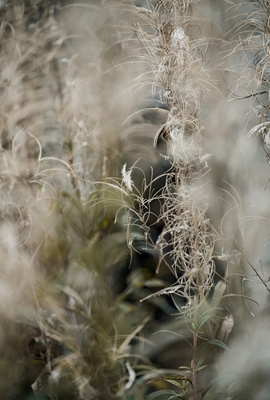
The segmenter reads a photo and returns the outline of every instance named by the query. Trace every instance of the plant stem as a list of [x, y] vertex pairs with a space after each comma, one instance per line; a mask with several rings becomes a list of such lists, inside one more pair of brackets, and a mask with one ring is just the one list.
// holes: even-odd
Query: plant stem
[[197, 343], [197, 335], [194, 331], [193, 336], [193, 356], [192, 369], [192, 373], [193, 391], [193, 400], [196, 400], [197, 385], [196, 376], [196, 361]]
[[197, 357], [197, 347], [198, 343], [197, 328], [197, 308], [199, 297], [198, 299], [198, 294], [197, 292], [194, 299], [195, 300], [194, 323], [193, 342], [193, 350], [192, 369], [192, 373], [193, 393], [193, 400], [196, 400], [197, 394], [197, 377], [196, 373]]

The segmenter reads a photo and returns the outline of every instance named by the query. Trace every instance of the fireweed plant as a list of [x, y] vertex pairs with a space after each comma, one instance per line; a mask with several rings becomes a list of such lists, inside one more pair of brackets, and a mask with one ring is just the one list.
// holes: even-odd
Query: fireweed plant
[[[214, 267], [213, 254], [215, 237], [209, 220], [206, 215], [207, 205], [203, 198], [200, 186], [200, 179], [207, 173], [209, 155], [202, 152], [200, 145], [201, 127], [200, 118], [202, 101], [207, 90], [207, 73], [202, 63], [201, 42], [193, 38], [194, 29], [191, 10], [192, 1], [151, 1], [148, 9], [141, 9], [137, 12], [144, 22], [137, 24], [137, 36], [143, 50], [142, 57], [145, 63], [144, 76], [145, 84], [152, 85], [152, 90], [158, 94], [160, 101], [167, 108], [167, 122], [160, 127], [154, 139], [154, 147], [163, 139], [167, 144], [168, 151], [165, 156], [170, 160], [171, 168], [166, 177], [166, 183], [162, 189], [148, 198], [144, 195], [145, 191], [150, 192], [155, 183], [151, 181], [149, 189], [145, 181], [141, 193], [134, 186], [132, 180], [133, 168], [127, 171], [125, 166], [122, 171], [124, 190], [129, 193], [132, 208], [129, 243], [133, 242], [132, 232], [135, 225], [144, 231], [147, 245], [153, 248], [159, 255], [160, 261], [166, 264], [174, 278], [174, 283], [143, 299], [147, 300], [152, 296], [171, 295], [177, 311], [184, 319], [187, 330], [191, 332], [192, 340], [188, 343], [192, 348], [191, 364], [178, 374], [158, 378], [179, 389], [176, 391], [171, 389], [154, 392], [146, 399], [159, 398], [198, 398], [197, 373], [206, 367], [203, 363], [203, 358], [199, 353], [198, 337], [204, 341], [199, 347], [209, 344], [225, 347], [224, 342], [217, 337], [215, 322], [209, 322], [215, 315], [215, 306], [210, 313], [207, 301], [208, 294], [213, 286]], [[159, 213], [156, 217], [158, 221], [162, 220], [163, 228], [157, 239], [153, 242], [148, 222], [151, 217], [151, 204], [154, 200], [160, 203]], [[220, 281], [213, 304], [218, 307], [225, 284]], [[224, 321], [230, 321], [225, 330], [228, 335], [233, 325], [233, 317], [229, 314]], [[208, 320], [208, 331], [205, 337], [203, 331]], [[156, 272], [160, 272], [158, 264]]]
[[[233, 239], [230, 251], [215, 253], [215, 246], [220, 237], [207, 215], [208, 201], [204, 189], [211, 157], [203, 148], [203, 103], [214, 84], [209, 77], [212, 73], [207, 65], [207, 40], [200, 36], [200, 22], [192, 13], [198, 2], [189, 0], [150, 0], [144, 3], [127, 0], [84, 1], [80, 3], [46, 0], [0, 1], [0, 141], [0, 249], [1, 253], [0, 298], [0, 364], [1, 368], [0, 393], [5, 400], [22, 399], [101, 399], [145, 400], [158, 399], [210, 399], [265, 398], [268, 389], [265, 383], [269, 364], [256, 344], [261, 341], [267, 342], [266, 326], [254, 333], [251, 346], [266, 367], [259, 365], [257, 379], [251, 391], [249, 381], [254, 374], [254, 368], [243, 368], [249, 355], [234, 343], [231, 352], [238, 352], [237, 364], [231, 357], [229, 340], [237, 317], [245, 310], [252, 312], [247, 303], [253, 301], [238, 282], [257, 279], [268, 292], [267, 283]], [[253, 68], [246, 95], [259, 103], [254, 108], [261, 121], [249, 134], [261, 133], [268, 160], [268, 74], [268, 1], [256, 1], [242, 26], [252, 27], [246, 41], [242, 39], [240, 49], [251, 43], [254, 36], [262, 38], [261, 49], [251, 56]], [[156, 365], [153, 360], [170, 343], [178, 360], [170, 365]], [[240, 211], [241, 199], [230, 184], [227, 193], [239, 215], [239, 231], [242, 231]], [[216, 272], [215, 260], [226, 264], [225, 273]]]

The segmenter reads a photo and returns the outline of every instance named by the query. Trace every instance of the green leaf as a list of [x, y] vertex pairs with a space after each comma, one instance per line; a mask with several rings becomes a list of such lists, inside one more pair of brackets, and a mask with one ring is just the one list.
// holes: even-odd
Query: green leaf
[[217, 339], [214, 339], [209, 341], [208, 340], [207, 344], [211, 344], [219, 347], [229, 352], [230, 352], [230, 351], [226, 344], [221, 341]]
[[[173, 375], [170, 375], [162, 377], [164, 376], [162, 376], [157, 378], [155, 378], [148, 383], [165, 381], [179, 388], [184, 389], [187, 385], [189, 382], [192, 386], [192, 382], [191, 379], [186, 377], [186, 376]], [[181, 383], [182, 382], [184, 383]]]
[[197, 332], [199, 333], [201, 329], [206, 322], [214, 316], [211, 315], [206, 315], [200, 319], [199, 322], [198, 326], [197, 327]]
[[207, 385], [206, 389], [202, 392], [201, 399], [202, 400], [207, 393], [211, 388], [219, 383], [228, 377], [230, 376], [228, 375], [223, 375], [225, 376], [220, 376], [214, 379]]
[[[177, 393], [172, 390], [161, 390], [154, 392], [148, 395], [143, 399], [146, 400], [151, 400], [155, 399], [162, 400], [168, 400], [168, 397], [166, 396], [171, 396], [178, 397], [176, 396], [180, 397], [179, 396]], [[174, 397], [169, 397], [172, 398]]]
[[166, 282], [159, 279], [150, 279], [152, 280], [148, 280], [144, 282], [144, 286], [151, 288], [158, 287], [166, 287]]
[[207, 365], [203, 365], [198, 368], [196, 368], [196, 372], [198, 372], [206, 368], [207, 367], [209, 366]]
[[186, 366], [181, 366], [177, 368], [184, 371], [182, 372], [186, 374], [191, 373], [191, 371], [190, 367]]
[[184, 389], [186, 385], [183, 384], [174, 380], [169, 379], [165, 379], [166, 381], [167, 382], [181, 389]]
[[205, 357], [201, 357], [198, 361], [196, 366], [196, 370], [197, 370], [202, 366], [205, 359]]
[[160, 330], [153, 333], [153, 335], [154, 335], [158, 333], [167, 333], [183, 338], [183, 335], [177, 333], [173, 331], [167, 330]]

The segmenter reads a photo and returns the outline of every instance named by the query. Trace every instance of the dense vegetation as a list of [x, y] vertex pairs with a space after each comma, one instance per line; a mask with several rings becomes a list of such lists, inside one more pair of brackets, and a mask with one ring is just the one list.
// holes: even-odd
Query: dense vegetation
[[86, 0], [81, 2], [44, 0], [2, 0], [0, 4], [0, 252], [1, 256], [0, 291], [0, 394], [0, 399], [103, 400], [161, 400], [178, 399], [263, 400], [269, 397], [270, 340], [268, 333], [269, 218], [268, 197], [270, 147], [269, 114], [270, 0], [258, 0], [249, 2], [204, 0]]

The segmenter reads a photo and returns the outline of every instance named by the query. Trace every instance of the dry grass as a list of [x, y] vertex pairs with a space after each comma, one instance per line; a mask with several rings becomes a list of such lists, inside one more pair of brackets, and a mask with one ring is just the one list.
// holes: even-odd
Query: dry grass
[[[184, 0], [151, 0], [145, 7], [136, 7], [133, 1], [87, 1], [77, 4], [55, 1], [0, 1], [0, 138], [0, 252], [1, 256], [0, 303], [1, 326], [0, 333], [1, 372], [5, 379], [0, 379], [0, 394], [5, 400], [22, 399], [117, 399], [128, 400], [177, 398], [188, 399], [209, 399], [265, 398], [268, 388], [264, 354], [260, 341], [267, 341], [267, 324], [256, 311], [256, 305], [267, 301], [268, 281], [253, 262], [261, 257], [259, 248], [251, 258], [249, 252], [255, 248], [247, 239], [246, 227], [269, 222], [268, 215], [261, 219], [246, 214], [242, 198], [245, 192], [233, 187], [234, 182], [224, 184], [222, 200], [226, 210], [219, 220], [210, 221], [208, 183], [211, 159], [203, 132], [205, 105], [216, 83], [212, 78], [212, 67], [206, 62], [211, 39], [205, 39], [200, 32], [201, 21], [194, 17], [193, 8], [203, 6], [203, 2]], [[261, 134], [267, 161], [269, 142], [268, 93], [269, 1], [250, 2], [244, 21], [236, 26], [235, 37], [230, 39], [231, 55], [241, 52], [245, 66], [237, 68], [240, 76], [235, 85], [237, 97], [249, 99], [259, 121], [245, 133], [245, 137]], [[158, 367], [147, 358], [162, 355], [162, 348], [173, 346], [166, 368]], [[253, 367], [244, 368], [246, 363], [252, 364], [248, 345], [256, 355]], [[259, 287], [259, 300], [251, 295], [250, 288]], [[237, 360], [231, 359], [230, 349], [238, 354]], [[254, 380], [252, 394], [245, 388]], [[157, 330], [163, 339], [155, 339], [153, 332]], [[241, 4], [233, 8], [241, 16]], [[257, 327], [250, 321], [257, 317]], [[238, 339], [244, 333], [243, 345]], [[250, 328], [255, 335], [245, 333]], [[151, 347], [156, 340], [159, 347]]]

